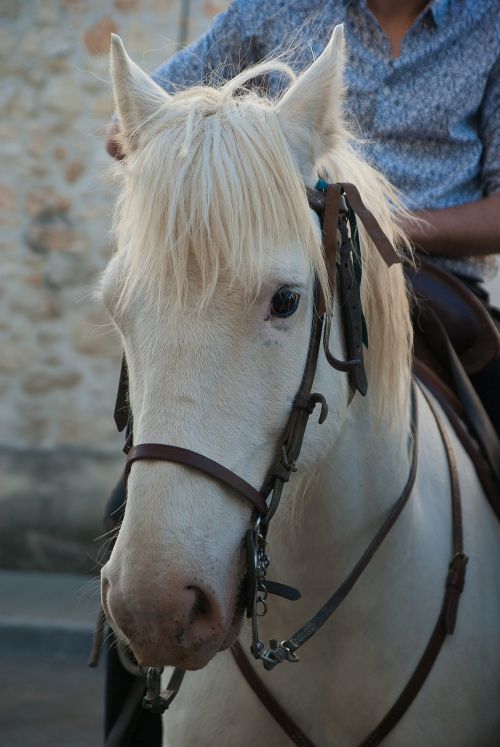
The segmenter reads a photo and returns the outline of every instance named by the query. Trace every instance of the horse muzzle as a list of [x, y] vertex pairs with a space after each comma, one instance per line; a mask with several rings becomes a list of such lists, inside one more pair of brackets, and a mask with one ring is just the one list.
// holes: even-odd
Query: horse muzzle
[[233, 604], [227, 614], [217, 594], [209, 584], [204, 584], [195, 574], [171, 577], [162, 585], [155, 584], [155, 588], [130, 586], [115, 578], [105, 567], [102, 574], [102, 603], [108, 621], [118, 637], [130, 646], [139, 664], [145, 667], [154, 666], [173, 666], [193, 670], [204, 667], [226, 643], [234, 623]]

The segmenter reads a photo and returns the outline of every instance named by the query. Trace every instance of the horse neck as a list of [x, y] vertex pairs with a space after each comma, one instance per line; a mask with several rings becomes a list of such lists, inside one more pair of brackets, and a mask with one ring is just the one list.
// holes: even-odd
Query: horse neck
[[[317, 478], [306, 490], [306, 495], [300, 495], [300, 484], [295, 500], [305, 502], [292, 525], [285, 510], [279, 511], [275, 517], [276, 529], [273, 547], [273, 576], [277, 576], [277, 564], [283, 569], [283, 580], [307, 588], [317, 588], [318, 599], [324, 600], [325, 591], [329, 591], [347, 575], [373, 537], [402, 491], [407, 480], [410, 467], [411, 437], [410, 433], [411, 411], [410, 396], [399, 424], [389, 423], [377, 413], [370, 399], [356, 395], [351, 405], [341, 433], [324, 461]], [[305, 562], [296, 562], [300, 555]], [[396, 555], [400, 548], [393, 548]], [[313, 596], [308, 594], [313, 604]]]

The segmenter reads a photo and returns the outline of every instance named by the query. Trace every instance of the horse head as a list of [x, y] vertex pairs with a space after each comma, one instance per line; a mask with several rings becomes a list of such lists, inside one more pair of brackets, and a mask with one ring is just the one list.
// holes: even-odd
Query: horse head
[[[350, 166], [368, 186], [368, 198], [377, 204], [390, 240], [400, 236], [386, 205], [390, 188], [353, 154], [342, 116], [344, 46], [341, 26], [336, 28], [322, 55], [297, 78], [280, 62], [264, 63], [217, 88], [199, 86], [168, 96], [128, 57], [118, 36], [112, 39], [111, 69], [125, 159], [117, 167], [122, 184], [115, 220], [118, 250], [105, 271], [101, 288], [104, 301], [122, 337], [127, 362], [134, 442], [168, 444], [194, 451], [220, 463], [259, 490], [276, 454], [305, 366], [314, 307], [314, 281], [331, 304], [318, 218], [308, 205], [305, 186], [314, 186], [320, 169], [340, 179]], [[182, 464], [152, 460], [135, 462], [130, 470], [126, 511], [113, 551], [102, 572], [102, 601], [109, 622], [143, 665], [174, 665], [198, 670], [236, 639], [241, 624], [246, 566], [245, 535], [252, 518], [252, 508], [242, 495], [211, 476]], [[407, 363], [408, 325], [389, 323], [392, 310], [406, 303], [401, 273], [389, 283], [384, 265], [367, 240], [363, 259], [365, 276], [380, 279], [364, 292], [369, 332], [377, 342], [368, 364], [376, 378], [387, 341], [402, 352], [380, 378], [387, 388], [398, 386], [401, 370]], [[324, 426], [311, 421], [300, 459], [301, 483], [313, 477], [340, 435], [348, 413], [348, 380], [319, 359], [314, 388], [327, 395], [330, 414]], [[248, 89], [250, 79], [273, 72], [289, 74], [293, 83], [277, 102]], [[330, 342], [333, 350], [342, 351], [342, 329], [335, 313]]]

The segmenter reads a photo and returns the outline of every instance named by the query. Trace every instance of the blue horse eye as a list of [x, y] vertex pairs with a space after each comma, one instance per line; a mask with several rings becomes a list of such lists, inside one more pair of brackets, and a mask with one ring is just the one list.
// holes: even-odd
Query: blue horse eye
[[300, 299], [300, 294], [297, 292], [292, 290], [287, 286], [282, 286], [274, 295], [271, 302], [270, 315], [275, 317], [284, 318], [292, 315], [297, 310]]

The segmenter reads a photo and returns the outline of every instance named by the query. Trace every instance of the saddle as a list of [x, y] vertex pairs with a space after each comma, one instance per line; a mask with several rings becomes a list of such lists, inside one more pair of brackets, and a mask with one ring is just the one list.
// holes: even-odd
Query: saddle
[[426, 257], [421, 257], [418, 270], [407, 269], [407, 276], [415, 295], [412, 313], [414, 332], [414, 365], [417, 375], [433, 393], [440, 403], [474, 465], [481, 483], [496, 513], [500, 518], [500, 441], [469, 377], [483, 370], [500, 355], [500, 335], [487, 310], [470, 289], [460, 280]]
[[421, 305], [431, 308], [441, 321], [453, 347], [463, 367], [469, 376], [480, 372], [500, 355], [500, 335], [489, 314], [481, 302], [463, 282], [427, 257], [419, 256], [419, 270], [407, 273], [414, 292]]

